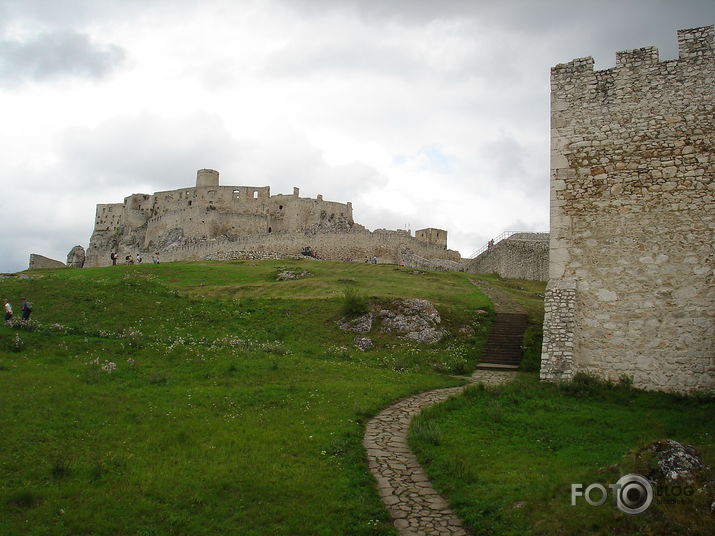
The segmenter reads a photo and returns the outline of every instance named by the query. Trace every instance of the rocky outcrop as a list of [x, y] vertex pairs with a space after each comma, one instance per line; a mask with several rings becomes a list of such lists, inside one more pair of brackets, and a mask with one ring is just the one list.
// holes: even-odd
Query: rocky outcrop
[[693, 483], [702, 480], [707, 467], [694, 447], [686, 445], [674, 440], [665, 439], [652, 442], [638, 452], [637, 457], [644, 460], [649, 464], [647, 477], [652, 481], [679, 482]]
[[71, 249], [67, 256], [67, 266], [74, 268], [81, 268], [84, 266], [85, 258], [85, 251], [83, 247], [78, 245]]
[[366, 334], [370, 332], [372, 328], [373, 317], [373, 313], [368, 313], [352, 318], [344, 318], [338, 321], [337, 323], [340, 328], [345, 331], [352, 331], [357, 333]]
[[419, 299], [399, 299], [392, 302], [389, 307], [379, 311], [378, 315], [381, 319], [383, 332], [398, 334], [403, 338], [425, 343], [433, 343], [439, 341], [444, 334], [444, 330], [440, 329], [441, 318], [438, 312], [430, 301]]

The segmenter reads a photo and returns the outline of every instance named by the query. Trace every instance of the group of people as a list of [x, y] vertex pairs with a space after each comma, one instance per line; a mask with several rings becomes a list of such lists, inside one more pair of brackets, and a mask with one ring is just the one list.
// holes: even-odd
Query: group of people
[[[29, 320], [30, 315], [32, 311], [32, 303], [22, 296], [20, 305], [22, 312], [22, 320], [25, 321]], [[13, 317], [13, 309], [11, 304], [7, 299], [3, 299], [4, 309], [5, 314], [4, 319], [5, 325], [9, 325]]]
[[373, 264], [377, 264], [377, 257], [375, 256], [371, 256], [373, 257], [366, 257], [366, 258], [364, 262], [366, 263]]
[[[125, 259], [125, 264], [141, 264], [143, 260], [140, 254], [138, 252], [134, 258], [132, 255], [126, 255], [124, 261]], [[118, 258], [117, 252], [111, 251], [110, 257], [113, 266], [116, 266]], [[155, 252], [151, 258], [153, 264], [160, 264], [159, 256], [159, 252]]]

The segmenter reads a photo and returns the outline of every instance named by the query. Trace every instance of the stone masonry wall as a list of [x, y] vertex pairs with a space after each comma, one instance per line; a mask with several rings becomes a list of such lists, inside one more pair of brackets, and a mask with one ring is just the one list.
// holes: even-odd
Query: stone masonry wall
[[552, 280], [547, 286], [547, 294], [549, 298], [545, 304], [544, 324], [554, 328], [544, 331], [543, 346], [543, 353], [548, 354], [551, 358], [542, 362], [541, 371], [541, 378], [545, 380], [571, 380], [574, 374], [573, 360], [574, 350], [574, 327], [576, 304], [576, 290], [574, 281]]
[[[583, 58], [551, 68], [551, 199], [550, 282], [545, 301], [546, 312], [542, 358], [542, 379], [558, 380], [583, 372], [609, 379], [630, 375], [637, 387], [681, 392], [715, 387], [715, 279], [713, 274], [715, 217], [715, 74], [714, 27], [678, 31], [679, 59], [659, 62], [657, 48], [649, 47], [617, 53], [615, 68], [594, 72], [592, 58]], [[564, 298], [568, 310], [574, 309], [574, 322], [563, 316]], [[564, 297], [566, 287], [574, 287], [575, 296]]]
[[[231, 240], [214, 239], [166, 249], [160, 252], [161, 262], [200, 260], [206, 259], [219, 260], [230, 260], [244, 258], [277, 258], [299, 255], [303, 247], [308, 246], [322, 258], [332, 260], [343, 260], [364, 261], [365, 257], [377, 256], [379, 262], [399, 264], [403, 261], [401, 252], [406, 248], [425, 257], [443, 259], [456, 262], [461, 259], [460, 254], [452, 250], [446, 250], [441, 246], [418, 241], [405, 232], [398, 231], [354, 229], [342, 232], [303, 232], [263, 234], [236, 238]], [[111, 262], [108, 255], [95, 258], [93, 266], [109, 266]], [[138, 251], [119, 249], [119, 258], [123, 259], [126, 254], [134, 256]], [[139, 251], [144, 259], [149, 260], [153, 251]]]
[[65, 263], [37, 254], [31, 254], [29, 262], [28, 270], [41, 269], [63, 268], [67, 267]]
[[463, 271], [474, 273], [496, 273], [502, 277], [543, 281], [548, 281], [549, 251], [548, 233], [528, 233], [531, 236], [527, 239], [518, 238], [526, 233], [521, 233], [503, 240], [483, 252], [478, 257], [464, 261]]

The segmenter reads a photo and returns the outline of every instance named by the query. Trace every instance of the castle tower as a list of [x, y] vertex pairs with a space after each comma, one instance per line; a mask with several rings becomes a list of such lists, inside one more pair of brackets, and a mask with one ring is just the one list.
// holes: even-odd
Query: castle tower
[[678, 31], [679, 59], [660, 62], [657, 48], [649, 47], [616, 53], [616, 67], [595, 72], [593, 58], [581, 58], [551, 68], [551, 207], [549, 284], [546, 291], [541, 379], [553, 381], [568, 380], [580, 372], [611, 380], [629, 376], [638, 388], [684, 392], [715, 387], [715, 293], [713, 283], [713, 248], [715, 167], [715, 27], [711, 26]]
[[196, 188], [202, 187], [219, 186], [219, 172], [211, 169], [201, 169], [197, 171]]

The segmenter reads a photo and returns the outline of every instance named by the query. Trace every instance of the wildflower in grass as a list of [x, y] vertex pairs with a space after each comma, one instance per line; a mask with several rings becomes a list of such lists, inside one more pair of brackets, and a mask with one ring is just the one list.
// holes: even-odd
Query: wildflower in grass
[[104, 364], [101, 366], [102, 370], [106, 371], [108, 373], [112, 373], [117, 367], [116, 363], [106, 360], [105, 360]]

